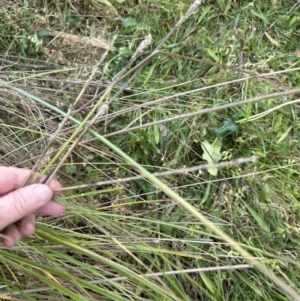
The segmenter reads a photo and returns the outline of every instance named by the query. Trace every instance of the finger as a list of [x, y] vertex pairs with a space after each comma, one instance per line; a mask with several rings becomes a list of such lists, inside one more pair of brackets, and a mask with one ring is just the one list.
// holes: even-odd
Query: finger
[[20, 240], [22, 236], [17, 227], [15, 224], [11, 224], [2, 231], [2, 234], [6, 236], [6, 237], [2, 239], [3, 244], [7, 247], [12, 247]]
[[22, 236], [29, 236], [33, 234], [35, 230], [35, 215], [33, 214], [29, 214], [29, 215], [25, 217], [17, 223], [17, 227]]
[[16, 189], [21, 186], [30, 174], [30, 170], [14, 168], [15, 167], [0, 167], [0, 174], [2, 174], [6, 176], [0, 178], [0, 194], [5, 194]]
[[[62, 185], [57, 181], [53, 179], [47, 184], [53, 191], [56, 190], [60, 190], [62, 187]], [[58, 191], [54, 192], [54, 195], [59, 195], [60, 193], [61, 192]]]
[[50, 215], [60, 215], [64, 213], [65, 211], [65, 207], [63, 205], [50, 201], [52, 202], [49, 202], [43, 206], [39, 208], [36, 212], [41, 214]]
[[[21, 169], [13, 167], [2, 167], [4, 166], [0, 167], [0, 174], [6, 175], [4, 176], [6, 177], [1, 177], [0, 180], [0, 196], [8, 193], [20, 187], [21, 187], [31, 174], [31, 170], [25, 169]], [[61, 187], [60, 183], [55, 180], [51, 180], [49, 184], [48, 185], [54, 190], [59, 190]], [[42, 177], [41, 181], [45, 178], [45, 177], [46, 176]]]
[[42, 184], [33, 184], [19, 189], [9, 193], [4, 196], [0, 197], [0, 231], [9, 225], [36, 211], [39, 208], [43, 206], [50, 201], [53, 195], [51, 188], [46, 185]]

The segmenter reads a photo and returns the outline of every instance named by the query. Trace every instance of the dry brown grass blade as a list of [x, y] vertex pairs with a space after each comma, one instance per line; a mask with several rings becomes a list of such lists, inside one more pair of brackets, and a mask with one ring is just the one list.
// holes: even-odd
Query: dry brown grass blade
[[[253, 76], [244, 78], [240, 79], [237, 79], [216, 84], [195, 89], [190, 91], [182, 92], [168, 96], [144, 103], [135, 105], [129, 108], [126, 108], [116, 112], [107, 115], [106, 117], [109, 122], [118, 116], [138, 109], [146, 107], [150, 107], [155, 104], [162, 103], [168, 100], [182, 96], [202, 91], [231, 84], [238, 84], [242, 82], [247, 81], [250, 79], [260, 79], [268, 81], [267, 77], [288, 72], [292, 72], [299, 71], [300, 68], [295, 68], [288, 70], [282, 70], [274, 72], [259, 74], [251, 73]], [[275, 86], [281, 89], [288, 90], [288, 87], [280, 85], [281, 86]], [[96, 138], [92, 138], [83, 142], [86, 143], [96, 140]], [[94, 97], [93, 101], [97, 99], [100, 95], [100, 94]], [[208, 63], [209, 61], [201, 60], [202, 63]], [[217, 64], [221, 67], [228, 68], [224, 65]], [[237, 68], [232, 68], [232, 70], [237, 70]], [[248, 73], [247, 71], [243, 70], [244, 73]], [[191, 60], [199, 60], [193, 58]], [[120, 88], [123, 92], [124, 88]], [[215, 62], [210, 64], [215, 65]], [[163, 51], [164, 54], [168, 53]], [[175, 57], [179, 55], [176, 54]], [[118, 92], [116, 95], [120, 93]]]
[[[161, 277], [167, 275], [171, 275], [190, 274], [194, 273], [213, 272], [220, 271], [235, 270], [239, 270], [253, 268], [253, 266], [248, 264], [241, 264], [237, 265], [219, 266], [212, 267], [200, 268], [180, 270], [176, 270], [163, 272], [152, 273], [141, 275], [140, 276], [141, 278], [146, 277], [152, 278], [155, 277]], [[22, 293], [34, 293], [50, 291], [55, 289], [56, 288], [48, 287], [41, 287], [43, 288], [31, 289], [26, 290]], [[118, 282], [128, 280], [128, 278], [126, 277], [117, 277], [109, 279], [109, 281]], [[21, 293], [17, 292], [12, 292], [14, 293], [8, 292], [2, 292], [4, 293], [0, 293], [0, 297], [7, 297], [11, 295], [18, 295]], [[98, 280], [91, 281], [88, 283], [95, 284], [102, 284], [108, 282], [108, 280], [105, 280], [102, 279]], [[73, 284], [65, 283], [64, 286], [69, 287], [76, 286]]]
[[[204, 164], [188, 168], [183, 168], [174, 170], [170, 170], [165, 172], [158, 172], [152, 174], [157, 177], [161, 177], [178, 174], [186, 174], [192, 172], [203, 170], [210, 168], [217, 168], [228, 167], [237, 165], [256, 161], [258, 158], [257, 156], [253, 156], [249, 158], [240, 158], [235, 160], [217, 163], [212, 165], [210, 164]], [[70, 187], [64, 187], [57, 191], [60, 192], [67, 191], [77, 189], [88, 188], [98, 186], [111, 185], [123, 183], [136, 180], [145, 179], [145, 177], [141, 175], [130, 177], [125, 178], [99, 182], [95, 183], [79, 185]]]
[[[68, 120], [69, 116], [73, 115], [74, 114], [74, 110], [77, 104], [80, 100], [93, 79], [100, 65], [104, 60], [107, 55], [109, 50], [106, 50], [101, 57], [99, 61], [93, 69], [90, 76], [83, 87], [81, 91], [78, 95], [75, 101], [71, 104], [67, 113], [63, 120], [58, 127], [56, 131], [51, 137], [50, 141], [46, 149], [47, 150], [49, 149], [51, 145], [57, 137], [62, 131], [65, 124]], [[43, 181], [43, 183], [49, 183], [51, 179], [55, 176], [59, 169], [74, 149], [78, 144], [90, 127], [95, 122], [97, 118], [95, 117], [94, 117], [79, 136], [60, 161], [51, 173], [47, 175], [47, 176]], [[27, 180], [25, 184], [26, 185], [35, 181], [33, 180], [31, 175]], [[43, 157], [42, 155], [39, 159]]]
[[71, 34], [60, 32], [54, 30], [50, 30], [49, 32], [49, 36], [56, 38], [60, 38], [65, 40], [70, 43], [76, 43], [93, 47], [95, 47], [107, 50], [114, 50], [114, 47], [109, 44], [108, 42], [103, 39], [95, 38], [81, 37]]
[[230, 103], [216, 107], [205, 109], [200, 110], [195, 112], [184, 114], [173, 117], [152, 122], [133, 127], [124, 129], [122, 130], [116, 131], [112, 133], [104, 135], [104, 137], [109, 137], [121, 134], [147, 127], [151, 126], [165, 123], [192, 117], [197, 116], [214, 112], [224, 110], [238, 106], [241, 106], [247, 104], [259, 102], [263, 100], [285, 96], [291, 95], [295, 94], [300, 93], [300, 88], [296, 89], [280, 92], [264, 95], [249, 99], [241, 101], [235, 102]]

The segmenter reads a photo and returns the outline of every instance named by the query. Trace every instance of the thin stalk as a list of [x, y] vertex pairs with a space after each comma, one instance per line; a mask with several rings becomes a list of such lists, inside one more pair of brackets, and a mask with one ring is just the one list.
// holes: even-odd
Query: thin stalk
[[[228, 167], [245, 163], [254, 162], [259, 158], [256, 156], [252, 156], [248, 158], [240, 158], [235, 160], [217, 163], [215, 164], [204, 164], [187, 168], [184, 168], [173, 170], [162, 172], [158, 172], [152, 174], [157, 177], [162, 177], [171, 175], [182, 174], [186, 174], [191, 172], [203, 170], [211, 168], [217, 168]], [[65, 187], [55, 191], [60, 192], [78, 189], [88, 188], [97, 186], [112, 185], [134, 181], [144, 179], [146, 178], [142, 175], [137, 175], [139, 176], [134, 176], [125, 178], [99, 182], [95, 183], [78, 185], [77, 186]]]
[[[99, 66], [102, 62], [104, 59], [104, 55], [100, 60], [93, 69], [90, 76], [81, 90], [75, 101], [71, 104], [68, 112], [61, 123], [61, 125], [59, 125], [47, 147], [48, 150], [52, 142], [53, 142], [59, 134], [61, 129], [63, 125], [67, 122], [68, 118], [74, 110], [75, 107], [82, 97], [84, 93], [93, 79], [97, 71]], [[77, 139], [69, 149], [57, 165], [53, 171], [51, 171], [50, 175], [49, 173], [43, 182], [47, 184], [49, 183], [51, 179], [55, 176], [56, 173], [67, 158], [68, 156], [80, 141], [80, 140], [84, 135], [87, 130], [87, 129], [81, 133]], [[71, 140], [67, 140], [62, 149], [64, 151], [66, 146], [68, 145]], [[51, 160], [52, 164], [56, 161]], [[108, 51], [104, 52], [107, 54]], [[45, 171], [42, 172], [45, 173]], [[29, 180], [26, 181], [29, 182]], [[59, 158], [58, 156], [57, 159]]]
[[[66, 149], [66, 148], [72, 141], [81, 131], [87, 124], [89, 120], [96, 111], [99, 106], [100, 106], [104, 99], [111, 91], [113, 87], [113, 85], [107, 89], [103, 95], [93, 107], [91, 110], [84, 119], [84, 120], [80, 122], [78, 121], [79, 126], [77, 128], [63, 146], [56, 154], [40, 174], [45, 175], [53, 165], [63, 153]], [[71, 117], [72, 116], [68, 117], [71, 118]]]
[[285, 106], [294, 104], [300, 102], [300, 99], [296, 99], [296, 100], [286, 102], [272, 108], [263, 112], [252, 116], [247, 118], [239, 119], [241, 120], [236, 121], [236, 123], [240, 123], [256, 121], [257, 120]]
[[[200, 268], [180, 270], [169, 271], [163, 272], [151, 273], [139, 276], [142, 278], [150, 277], [149, 278], [164, 276], [169, 275], [178, 275], [182, 274], [201, 273], [205, 272], [224, 271], [235, 270], [248, 269], [253, 267], [251, 265], [243, 264], [238, 265], [220, 266], [212, 267]], [[90, 284], [103, 284], [111, 282], [117, 282], [124, 281], [128, 280], [128, 277], [117, 277], [107, 280], [99, 280], [89, 281]], [[23, 293], [36, 293], [50, 291], [56, 288], [53, 287], [44, 287], [40, 288], [24, 290]], [[0, 293], [0, 297], [13, 296], [20, 295], [20, 292], [13, 292], [4, 292]], [[73, 287], [76, 285], [68, 283], [62, 284], [66, 287]]]
[[[56, 131], [50, 136], [50, 140], [42, 154], [38, 157], [37, 162], [33, 168], [31, 173], [23, 185], [23, 187], [30, 184], [35, 182], [39, 182], [41, 178], [41, 176], [37, 176], [36, 171], [37, 173], [39, 166], [40, 168], [40, 163], [44, 158], [49, 151], [50, 148], [53, 143], [62, 129], [65, 124], [68, 120], [68, 116], [69, 117], [72, 110], [72, 108], [70, 107], [66, 115], [62, 121], [58, 126]], [[41, 143], [41, 142], [42, 141], [38, 142]]]
[[296, 89], [265, 95], [260, 96], [241, 101], [230, 103], [216, 107], [199, 110], [191, 113], [183, 114], [169, 118], [156, 121], [137, 126], [117, 131], [104, 135], [104, 137], [109, 137], [125, 133], [147, 127], [155, 125], [162, 124], [169, 122], [188, 118], [201, 115], [219, 111], [224, 110], [238, 106], [246, 105], [247, 104], [259, 102], [263, 100], [285, 96], [300, 93], [300, 88]]
[[[198, 92], [207, 90], [213, 88], [221, 87], [222, 86], [226, 86], [230, 84], [234, 84], [246, 81], [250, 79], [256, 79], [263, 78], [269, 76], [273, 76], [276, 74], [284, 73], [288, 71], [286, 70], [283, 70], [275, 72], [267, 73], [259, 75], [258, 74], [248, 77], [240, 79], [236, 79], [234, 80], [216, 84], [199, 88], [192, 90], [175, 94], [144, 103], [138, 105], [134, 105], [133, 107], [109, 114], [105, 117], [109, 119], [109, 121], [118, 116], [132, 111], [141, 108], [145, 107], [149, 107], [155, 104], [163, 102], [173, 98], [176, 98]], [[289, 70], [292, 72], [300, 70], [300, 66], [299, 68], [295, 68]], [[88, 139], [90, 140], [86, 140], [86, 142], [90, 142], [96, 139]], [[101, 118], [98, 122], [103, 120]], [[97, 97], [94, 98], [97, 99]]]

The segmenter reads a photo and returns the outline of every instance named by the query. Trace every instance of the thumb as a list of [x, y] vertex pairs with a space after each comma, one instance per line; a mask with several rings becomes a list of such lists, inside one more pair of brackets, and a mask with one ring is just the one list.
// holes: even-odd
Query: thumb
[[0, 231], [4, 229], [7, 226], [17, 221], [31, 213], [35, 211], [49, 201], [50, 201], [53, 195], [53, 191], [47, 185], [41, 184], [34, 184], [16, 190], [0, 198]]

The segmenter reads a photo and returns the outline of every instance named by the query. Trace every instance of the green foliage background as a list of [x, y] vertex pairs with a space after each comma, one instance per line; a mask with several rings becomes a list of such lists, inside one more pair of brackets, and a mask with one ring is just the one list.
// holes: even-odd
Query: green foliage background
[[[124, 90], [109, 106], [109, 114], [91, 128], [151, 172], [161, 172], [199, 165], [207, 162], [213, 153], [214, 163], [256, 155], [260, 158], [255, 162], [218, 169], [217, 173], [206, 171], [171, 175], [160, 179], [248, 251], [294, 289], [299, 288], [299, 220], [300, 214], [298, 181], [299, 177], [299, 94], [270, 98], [259, 102], [186, 118], [186, 114], [273, 93], [299, 88], [299, 41], [300, 29], [299, 1], [205, 1], [205, 2], [164, 44], [161, 49], [129, 83], [126, 77], [114, 87], [105, 100]], [[68, 211], [64, 217], [39, 217], [35, 236], [21, 241], [14, 249], [0, 248], [0, 297], [4, 300], [142, 300], [288, 300], [287, 295], [261, 273], [247, 265], [246, 260], [194, 216], [176, 203], [157, 186], [144, 179], [117, 184], [113, 181], [140, 174], [133, 165], [88, 132], [60, 169], [58, 177], [65, 187], [107, 181], [112, 182], [96, 187], [71, 189], [58, 197], [57, 201], [66, 204]], [[114, 47], [107, 55], [79, 101], [73, 118], [82, 121], [94, 107], [99, 97], [85, 106], [94, 97], [105, 90], [125, 67], [144, 38], [151, 32], [153, 42], [135, 61], [132, 68], [138, 65], [160, 42], [184, 14], [192, 2], [187, 0], [115, 1], [98, 0], [80, 1], [4, 1], [0, 13], [0, 112], [1, 134], [0, 150], [1, 164], [31, 168], [46, 147], [49, 137], [63, 118], [59, 110], [66, 112], [90, 77], [92, 70], [105, 50], [62, 36], [52, 34], [56, 32], [114, 43]], [[74, 123], [68, 121], [44, 159], [44, 167], [75, 131]], [[187, 272], [188, 269], [213, 268], [221, 266], [226, 269], [206, 272]], [[174, 117], [174, 121], [145, 127], [144, 124]], [[172, 271], [169, 275], [151, 275]], [[209, 145], [218, 154], [208, 151]]]

